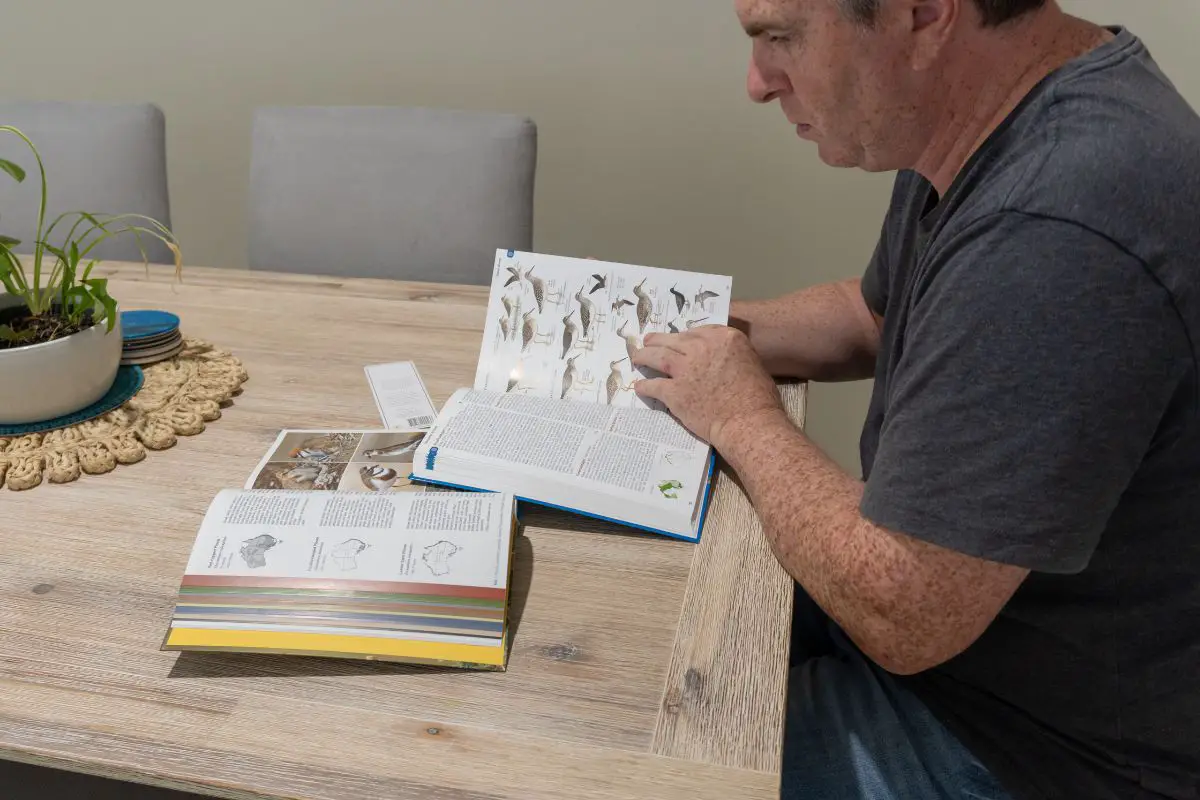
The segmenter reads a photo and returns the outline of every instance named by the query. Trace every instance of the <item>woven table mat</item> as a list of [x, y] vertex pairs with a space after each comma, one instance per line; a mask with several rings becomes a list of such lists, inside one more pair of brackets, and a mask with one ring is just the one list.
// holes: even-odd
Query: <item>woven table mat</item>
[[173, 358], [144, 367], [144, 383], [140, 390], [120, 407], [97, 418], [57, 430], [0, 439], [0, 483], [12, 490], [27, 490], [44, 483], [72, 482], [84, 474], [102, 474], [112, 471], [119, 464], [131, 464], [144, 460], [148, 451], [170, 449], [180, 436], [197, 435], [205, 429], [205, 424], [221, 417], [221, 405], [239, 393], [248, 376], [240, 361], [230, 353], [201, 340], [185, 337], [184, 349]]

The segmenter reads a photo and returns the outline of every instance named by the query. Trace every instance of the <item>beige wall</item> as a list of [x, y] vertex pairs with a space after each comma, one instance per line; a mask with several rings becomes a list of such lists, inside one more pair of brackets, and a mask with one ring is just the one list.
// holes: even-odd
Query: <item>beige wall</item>
[[[417, 104], [514, 111], [531, 115], [541, 128], [534, 245], [540, 250], [731, 273], [738, 297], [762, 296], [860, 272], [874, 244], [890, 178], [824, 168], [809, 145], [797, 141], [775, 108], [754, 107], [743, 93], [748, 48], [732, 14], [733, 0], [164, 0], [109, 0], [104, 4], [62, 0], [15, 0], [4, 7], [5, 46], [0, 57], [0, 98], [155, 100], [166, 111], [173, 220], [189, 262], [237, 266], [245, 263], [244, 209], [250, 112], [256, 104]], [[1067, 8], [1097, 21], [1126, 23], [1140, 34], [1194, 104], [1200, 106], [1199, 1], [1193, 0], [1074, 0]], [[846, 467], [857, 471], [856, 443], [869, 385], [816, 387], [808, 429]]]

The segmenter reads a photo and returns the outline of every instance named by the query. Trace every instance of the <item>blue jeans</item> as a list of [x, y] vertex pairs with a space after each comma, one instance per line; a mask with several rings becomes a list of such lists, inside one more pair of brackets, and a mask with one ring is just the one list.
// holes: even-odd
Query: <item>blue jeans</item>
[[788, 703], [783, 753], [781, 800], [940, 800], [944, 799], [1009, 800], [1009, 796], [985, 767], [939, 722], [920, 700], [864, 655], [797, 584], [794, 616]]

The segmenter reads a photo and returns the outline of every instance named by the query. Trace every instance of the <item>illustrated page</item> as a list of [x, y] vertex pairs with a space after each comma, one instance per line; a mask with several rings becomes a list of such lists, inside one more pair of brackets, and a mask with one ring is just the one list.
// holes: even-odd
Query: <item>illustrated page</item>
[[505, 498], [511, 512], [511, 496], [491, 493], [417, 494], [362, 494], [225, 490], [214, 500], [207, 513], [187, 567], [187, 575], [248, 576], [271, 578], [324, 578], [351, 581], [405, 582], [498, 587], [506, 586], [511, 525], [505, 521]]
[[632, 389], [633, 380], [649, 376], [632, 365], [632, 356], [650, 332], [683, 332], [699, 325], [728, 323], [731, 277], [568, 257], [499, 250], [496, 257], [482, 346], [473, 388], [524, 395], [579, 400], [606, 405], [662, 408], [658, 402], [641, 399]]
[[414, 453], [426, 434], [425, 430], [305, 430], [285, 429], [280, 432], [276, 440], [244, 484], [244, 489], [303, 490], [354, 492], [421, 492], [442, 490], [411, 483], [410, 478]]

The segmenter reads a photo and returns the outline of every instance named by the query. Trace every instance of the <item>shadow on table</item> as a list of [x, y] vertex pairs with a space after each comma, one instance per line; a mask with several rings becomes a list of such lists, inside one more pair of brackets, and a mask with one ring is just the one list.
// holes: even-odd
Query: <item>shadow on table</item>
[[[168, 677], [190, 679], [248, 677], [333, 677], [363, 675], [394, 675], [440, 673], [462, 673], [463, 669], [433, 665], [411, 665], [402, 663], [343, 658], [244, 653], [180, 651]], [[509, 649], [517, 635], [528, 595], [534, 563], [533, 545], [525, 535], [516, 536], [509, 609]]]

